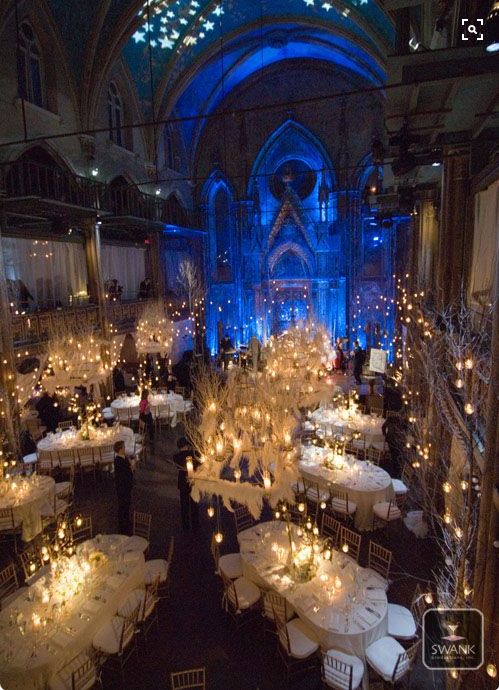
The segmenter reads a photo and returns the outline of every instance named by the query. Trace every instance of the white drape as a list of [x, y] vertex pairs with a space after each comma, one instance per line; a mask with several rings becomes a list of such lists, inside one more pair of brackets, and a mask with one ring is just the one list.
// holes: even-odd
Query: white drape
[[[3, 237], [1, 245], [4, 255], [6, 278], [13, 281], [20, 280], [25, 284], [39, 307], [52, 308], [59, 302], [63, 305], [69, 304], [69, 295], [87, 296], [87, 272], [83, 245], [72, 242], [27, 239], [23, 238]], [[14, 297], [17, 291], [14, 287]]]
[[104, 282], [117, 278], [119, 284], [123, 286], [123, 299], [135, 299], [138, 295], [140, 282], [144, 280], [145, 276], [145, 266], [146, 248], [107, 244], [101, 244], [101, 261], [102, 277]]
[[495, 266], [498, 259], [499, 235], [499, 179], [485, 190], [475, 195], [475, 220], [472, 263], [470, 285], [470, 296], [478, 301], [488, 298], [492, 288], [495, 272]]

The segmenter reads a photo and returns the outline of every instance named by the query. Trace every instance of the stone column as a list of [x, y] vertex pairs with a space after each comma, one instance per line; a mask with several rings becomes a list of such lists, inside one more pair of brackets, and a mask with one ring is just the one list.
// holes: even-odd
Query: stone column
[[440, 306], [446, 305], [458, 298], [466, 285], [472, 249], [473, 234], [472, 229], [472, 217], [473, 205], [470, 193], [470, 154], [469, 147], [449, 147], [444, 148], [444, 165], [442, 191], [442, 204], [441, 221], [438, 244], [437, 267], [437, 300]]
[[101, 267], [101, 250], [100, 227], [99, 223], [93, 218], [83, 220], [83, 225], [85, 241], [85, 253], [87, 269], [88, 283], [88, 289], [90, 302], [97, 306], [99, 313], [99, 322], [103, 336], [108, 337], [109, 333], [104, 286]]
[[146, 276], [151, 280], [153, 296], [157, 298], [163, 299], [165, 292], [165, 281], [161, 257], [161, 236], [156, 230], [148, 234], [146, 265]]

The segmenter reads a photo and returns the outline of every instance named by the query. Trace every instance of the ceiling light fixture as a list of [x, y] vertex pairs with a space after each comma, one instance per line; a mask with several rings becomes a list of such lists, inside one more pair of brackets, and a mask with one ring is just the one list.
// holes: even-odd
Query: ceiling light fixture
[[490, 53], [495, 53], [499, 51], [499, 0], [495, 0], [485, 22], [485, 50]]

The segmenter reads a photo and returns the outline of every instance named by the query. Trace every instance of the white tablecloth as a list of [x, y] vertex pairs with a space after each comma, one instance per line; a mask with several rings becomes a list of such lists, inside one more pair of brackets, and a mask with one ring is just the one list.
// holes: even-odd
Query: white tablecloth
[[49, 434], [38, 442], [37, 447], [38, 451], [56, 452], [57, 451], [72, 450], [94, 448], [112, 444], [121, 439], [125, 442], [126, 452], [131, 455], [134, 453], [135, 446], [133, 430], [129, 427], [116, 425], [118, 426], [90, 430], [91, 439], [86, 440], [82, 440], [80, 431], [70, 430]]
[[319, 408], [310, 414], [310, 422], [325, 429], [328, 434], [334, 433], [333, 428], [336, 427], [344, 433], [350, 433], [354, 431], [358, 431], [366, 436], [367, 445], [369, 445], [374, 441], [376, 436], [380, 438], [383, 436], [382, 432], [383, 418], [375, 415], [367, 415], [359, 413], [358, 411], [323, 408]]
[[[44, 587], [48, 588], [48, 580], [42, 578], [32, 585], [27, 593], [21, 595], [8, 607], [0, 612], [0, 683], [4, 690], [45, 689], [48, 679], [74, 657], [91, 646], [94, 635], [117, 611], [132, 590], [144, 586], [144, 558], [142, 553], [125, 554], [128, 538], [121, 535], [112, 535], [99, 544], [95, 539], [80, 546], [88, 554], [95, 548], [108, 554], [109, 561], [88, 578], [82, 591], [69, 599], [64, 606], [59, 606], [58, 613], [50, 613], [48, 617], [53, 616], [53, 620], [49, 620], [46, 627], [33, 628], [33, 613], [47, 618], [47, 611], [53, 611], [52, 598], [48, 604], [42, 604], [39, 598]], [[24, 622], [25, 628], [23, 635], [20, 630]]]
[[349, 499], [357, 504], [357, 509], [354, 517], [355, 525], [359, 530], [372, 530], [373, 507], [376, 503], [389, 500], [395, 496], [390, 475], [381, 467], [357, 460], [352, 456], [345, 455], [343, 469], [328, 469], [323, 464], [325, 456], [329, 453], [330, 449], [314, 446], [304, 446], [302, 450], [302, 458], [299, 462], [299, 470], [303, 478], [314, 483], [318, 483], [321, 488], [333, 488], [346, 491]]
[[[149, 394], [148, 401], [154, 418], [155, 416], [155, 409], [162, 405], [168, 405], [170, 409], [171, 419], [170, 423], [173, 428], [177, 423], [177, 414], [188, 411], [192, 409], [192, 401], [184, 399], [181, 395], [169, 392], [168, 394]], [[141, 398], [137, 395], [115, 399], [111, 404], [112, 411], [117, 417], [117, 410], [122, 409], [138, 408]]]
[[315, 634], [323, 651], [333, 648], [355, 655], [364, 660], [366, 648], [373, 642], [387, 634], [387, 598], [384, 589], [379, 586], [379, 580], [367, 570], [361, 567], [345, 554], [335, 551], [331, 561], [322, 561], [314, 578], [306, 583], [296, 583], [292, 580], [286, 562], [289, 552], [289, 540], [285, 530], [285, 523], [276, 521], [259, 524], [238, 534], [241, 553], [243, 575], [263, 589], [273, 589], [286, 598], [298, 615]]
[[13, 508], [15, 522], [22, 522], [22, 540], [28, 542], [35, 538], [42, 530], [42, 523], [41, 512], [43, 508], [53, 508], [55, 488], [54, 478], [46, 476], [32, 475], [30, 478], [16, 477], [12, 480], [16, 485], [14, 489], [10, 483], [8, 490], [0, 498], [0, 508]]

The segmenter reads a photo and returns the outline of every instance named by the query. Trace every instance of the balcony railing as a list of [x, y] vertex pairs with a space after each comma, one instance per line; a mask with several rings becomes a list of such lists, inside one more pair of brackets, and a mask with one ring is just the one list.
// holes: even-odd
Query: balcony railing
[[20, 199], [28, 197], [35, 197], [60, 203], [84, 208], [100, 212], [106, 212], [112, 216], [135, 218], [148, 221], [172, 224], [187, 227], [190, 223], [186, 212], [174, 196], [164, 199], [143, 193], [136, 186], [120, 186], [106, 185], [75, 174], [68, 170], [27, 159], [21, 159], [10, 164], [0, 171], [0, 192], [8, 199]]
[[6, 198], [37, 197], [75, 206], [98, 210], [98, 192], [100, 184], [56, 167], [49, 166], [38, 162], [26, 160], [19, 160], [10, 164], [4, 175], [3, 184]]

